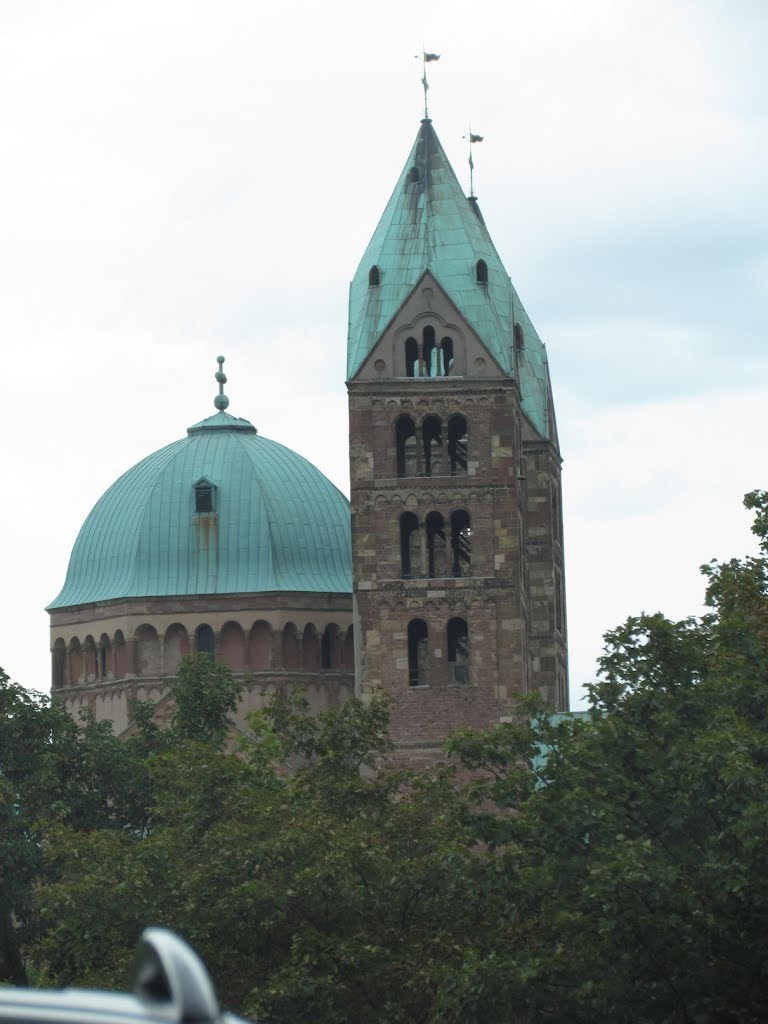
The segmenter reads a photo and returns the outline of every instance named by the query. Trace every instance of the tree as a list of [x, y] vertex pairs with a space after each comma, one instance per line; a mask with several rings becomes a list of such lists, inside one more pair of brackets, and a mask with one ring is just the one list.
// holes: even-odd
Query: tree
[[[53, 983], [122, 985], [136, 936], [147, 922], [177, 928], [207, 959], [226, 1003], [263, 1021], [324, 1024], [359, 1021], [483, 1024], [540, 1022], [756, 1022], [768, 1018], [768, 820], [768, 496], [758, 491], [749, 497], [762, 554], [705, 567], [709, 612], [702, 620], [670, 621], [660, 614], [642, 614], [609, 633], [587, 716], [562, 719], [532, 696], [521, 705], [519, 719], [486, 733], [463, 730], [450, 741], [451, 762], [419, 774], [390, 761], [386, 702], [377, 696], [367, 707], [355, 700], [313, 719], [300, 699], [275, 699], [257, 716], [236, 754], [221, 745], [231, 688], [223, 678], [209, 707], [199, 664], [178, 693], [176, 725], [163, 736], [142, 725], [131, 750], [148, 782], [102, 799], [97, 779], [114, 754], [108, 740], [87, 721], [77, 734], [80, 783], [61, 790], [65, 811], [39, 835], [32, 852], [41, 857], [29, 919], [36, 923], [28, 949]], [[7, 762], [21, 786], [26, 762], [22, 745]], [[24, 732], [23, 701], [16, 726], [34, 750], [35, 715]]]
[[640, 615], [608, 634], [587, 721], [555, 721], [538, 707], [528, 725], [503, 727], [488, 735], [462, 733], [451, 745], [466, 765], [487, 770], [480, 789], [499, 806], [514, 806], [516, 814], [503, 817], [476, 813], [477, 834], [502, 851], [505, 869], [497, 943], [469, 951], [450, 1006], [466, 1020], [543, 1019], [582, 1021], [760, 1021], [768, 1016], [765, 964], [768, 960], [768, 675], [768, 575], [766, 571], [766, 494], [747, 497], [747, 505], [758, 510], [756, 525], [762, 556], [706, 566], [710, 612], [702, 621], [671, 622], [660, 615]]
[[475, 882], [480, 863], [450, 769], [418, 774], [379, 763], [388, 748], [386, 702], [379, 697], [366, 706], [355, 700], [313, 719], [302, 700], [276, 700], [253, 720], [253, 732], [238, 755], [219, 750], [211, 743], [189, 741], [150, 759], [153, 799], [150, 830], [143, 834], [78, 833], [62, 826], [51, 840], [47, 861], [49, 881], [38, 889], [36, 907], [45, 927], [33, 953], [55, 984], [121, 984], [125, 976], [137, 934], [150, 921], [176, 928], [201, 952], [226, 1003], [244, 1013], [272, 1021], [428, 1021], [445, 973], [461, 962], [463, 933], [486, 927], [493, 915], [488, 890]]
[[97, 724], [87, 712], [80, 723], [74, 722], [61, 704], [11, 682], [7, 674], [0, 670], [0, 879], [0, 978], [24, 985], [27, 979], [21, 948], [35, 934], [37, 923], [31, 909], [32, 892], [44, 872], [42, 846], [46, 823], [56, 820], [78, 829], [119, 829], [140, 827], [145, 808], [135, 789], [138, 766], [131, 749], [114, 738], [108, 723]]
[[175, 707], [169, 739], [180, 741], [191, 739], [209, 743], [221, 750], [226, 744], [231, 727], [230, 715], [236, 712], [243, 688], [243, 683], [235, 678], [230, 668], [221, 662], [214, 662], [207, 653], [194, 656], [186, 656], [182, 658], [177, 674], [170, 687], [172, 699]]

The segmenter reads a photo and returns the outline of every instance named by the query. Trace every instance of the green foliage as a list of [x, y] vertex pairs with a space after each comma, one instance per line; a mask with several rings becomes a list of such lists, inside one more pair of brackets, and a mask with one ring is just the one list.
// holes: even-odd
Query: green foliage
[[186, 656], [182, 658], [177, 675], [171, 686], [171, 695], [176, 707], [171, 728], [179, 739], [193, 739], [210, 743], [218, 749], [223, 749], [227, 741], [230, 727], [229, 716], [236, 711], [243, 687], [243, 683], [235, 679], [231, 670], [222, 663], [214, 663], [206, 653], [196, 656]]
[[0, 692], [0, 946], [7, 978], [25, 949], [50, 983], [122, 986], [141, 927], [160, 923], [180, 931], [204, 955], [226, 1005], [267, 1022], [329, 1024], [360, 1021], [453, 1024], [559, 1022], [757, 1022], [768, 1018], [768, 579], [768, 495], [749, 495], [762, 555], [705, 567], [710, 612], [701, 620], [669, 621], [660, 614], [638, 615], [609, 633], [588, 715], [562, 720], [532, 695], [521, 704], [519, 718], [485, 734], [463, 729], [449, 742], [449, 761], [421, 774], [397, 766], [387, 739], [387, 702], [379, 696], [311, 717], [301, 697], [273, 699], [232, 753], [226, 750], [227, 718], [239, 695], [230, 673], [203, 660], [185, 662], [173, 695], [177, 709], [172, 728], [158, 732], [147, 708], [137, 707], [135, 733], [122, 745], [89, 718], [75, 725], [56, 707], [3, 681]]

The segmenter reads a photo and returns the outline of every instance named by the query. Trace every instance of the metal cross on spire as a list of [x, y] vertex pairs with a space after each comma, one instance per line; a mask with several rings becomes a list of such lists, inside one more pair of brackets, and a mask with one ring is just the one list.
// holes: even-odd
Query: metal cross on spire
[[429, 87], [426, 68], [427, 63], [438, 61], [441, 54], [429, 53], [423, 47], [421, 55], [415, 55], [415, 59], [421, 59], [423, 68], [422, 79], [422, 83], [424, 94], [424, 118], [429, 120], [428, 99], [428, 93]]
[[462, 137], [469, 141], [469, 156], [468, 161], [470, 169], [470, 198], [475, 198], [473, 177], [474, 169], [474, 164], [472, 148], [473, 144], [482, 142], [484, 137], [481, 135], [472, 133], [471, 126], [468, 131], [468, 135]]

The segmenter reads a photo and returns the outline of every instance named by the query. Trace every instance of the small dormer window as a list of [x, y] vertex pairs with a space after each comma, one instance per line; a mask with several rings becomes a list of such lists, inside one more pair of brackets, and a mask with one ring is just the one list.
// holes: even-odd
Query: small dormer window
[[407, 179], [409, 183], [415, 183], [419, 181], [419, 170], [417, 166], [413, 166], [408, 173]]
[[484, 285], [488, 285], [488, 268], [486, 262], [480, 258], [476, 265], [476, 279], [478, 284]]
[[375, 265], [370, 268], [369, 273], [369, 279], [368, 281], [369, 287], [378, 287], [380, 284], [380, 272], [379, 267]]
[[198, 514], [207, 514], [214, 512], [214, 485], [206, 480], [201, 480], [195, 486], [195, 512]]
[[522, 352], [524, 349], [524, 334], [523, 329], [519, 324], [515, 324], [513, 332], [514, 336], [515, 348], [518, 352]]

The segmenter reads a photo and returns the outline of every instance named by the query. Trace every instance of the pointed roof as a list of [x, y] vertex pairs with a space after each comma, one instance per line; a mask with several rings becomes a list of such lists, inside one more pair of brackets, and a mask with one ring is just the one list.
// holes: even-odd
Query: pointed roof
[[[353, 378], [424, 272], [428, 268], [508, 376], [515, 376], [513, 326], [518, 323], [524, 331], [525, 348], [517, 354], [523, 408], [538, 431], [548, 438], [548, 373], [544, 348], [517, 295], [488, 232], [475, 198], [467, 199], [428, 117], [424, 119], [399, 179], [350, 286], [347, 378]], [[488, 285], [478, 285], [476, 271], [479, 259], [487, 263]], [[369, 272], [378, 267], [379, 285], [369, 286]]]

